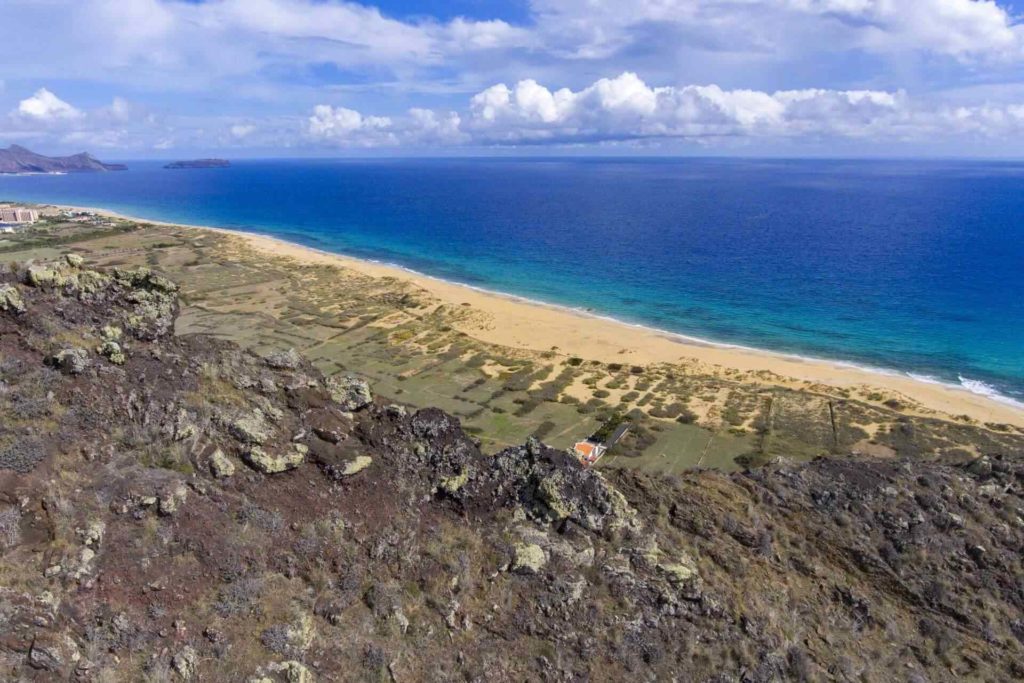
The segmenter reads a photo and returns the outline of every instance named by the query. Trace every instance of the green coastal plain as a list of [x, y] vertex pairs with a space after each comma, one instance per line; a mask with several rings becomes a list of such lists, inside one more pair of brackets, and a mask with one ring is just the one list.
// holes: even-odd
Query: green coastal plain
[[625, 467], [672, 474], [696, 467], [737, 470], [778, 459], [801, 460], [849, 452], [875, 456], [970, 459], [983, 455], [1024, 455], [1024, 430], [1015, 425], [977, 422], [968, 417], [926, 413], [903, 397], [879, 392], [864, 393], [820, 385], [796, 390], [766, 373], [710, 372], [698, 364], [637, 365], [606, 363], [571, 355], [559, 349], [537, 352], [485, 343], [467, 332], [477, 312], [472, 307], [446, 305], [413, 283], [392, 277], [372, 277], [338, 265], [303, 263], [257, 251], [239, 236], [196, 228], [144, 223], [98, 215], [73, 220], [50, 207], [44, 207], [42, 220], [16, 233], [0, 235], [0, 253], [9, 262], [53, 259], [69, 253], [80, 254], [91, 267], [148, 266], [181, 284], [182, 312], [175, 331], [180, 335], [205, 334], [233, 341], [262, 355], [295, 347], [325, 373], [355, 372], [369, 379], [377, 393], [415, 408], [436, 406], [458, 417], [489, 453], [536, 436], [556, 448], [565, 448], [611, 424], [629, 419], [633, 428], [597, 466], [603, 468]]

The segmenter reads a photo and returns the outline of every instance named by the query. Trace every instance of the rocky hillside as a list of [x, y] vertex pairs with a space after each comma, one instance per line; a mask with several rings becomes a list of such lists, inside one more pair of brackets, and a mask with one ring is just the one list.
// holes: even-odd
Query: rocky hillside
[[963, 463], [829, 458], [798, 466], [781, 463], [735, 475], [698, 470], [676, 479], [582, 469], [572, 457], [536, 442], [485, 456], [454, 419], [437, 409], [413, 412], [375, 396], [358, 376], [324, 377], [293, 351], [261, 358], [210, 337], [173, 335], [177, 285], [147, 269], [92, 271], [71, 255], [60, 264], [16, 265], [0, 276], [0, 679], [15, 681], [252, 681], [265, 682], [467, 680], [887, 681], [1008, 680], [1024, 676], [1023, 466], [993, 452]]
[[108, 164], [101, 162], [85, 152], [66, 157], [50, 157], [35, 153], [23, 147], [16, 145], [12, 145], [5, 149], [0, 149], [0, 173], [56, 173], [79, 172], [96, 172], [126, 170], [125, 166], [121, 164]]

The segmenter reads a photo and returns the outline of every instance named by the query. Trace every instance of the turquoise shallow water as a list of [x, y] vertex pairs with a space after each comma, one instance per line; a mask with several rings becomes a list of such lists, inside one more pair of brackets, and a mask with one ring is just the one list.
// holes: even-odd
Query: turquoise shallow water
[[396, 263], [434, 276], [568, 306], [703, 339], [850, 362], [959, 385], [1008, 400], [1024, 400], [1024, 164], [976, 162], [583, 159], [243, 161], [228, 169], [169, 171], [158, 162], [130, 162], [128, 172], [90, 175], [0, 177], [0, 198], [101, 206], [149, 218], [221, 226], [270, 234], [319, 248]]

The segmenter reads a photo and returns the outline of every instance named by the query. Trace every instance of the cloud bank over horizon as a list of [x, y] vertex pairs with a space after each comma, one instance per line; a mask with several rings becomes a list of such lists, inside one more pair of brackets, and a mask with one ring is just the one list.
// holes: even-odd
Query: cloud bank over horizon
[[[8, 0], [0, 9], [0, 22], [16, 28], [0, 47], [0, 142], [42, 145], [46, 149], [90, 147], [131, 156], [193, 150], [311, 155], [491, 150], [542, 150], [732, 153], [827, 153], [853, 150], [881, 154], [1024, 155], [1024, 81], [1024, 26], [1011, 3], [988, 0], [789, 0], [539, 0], [480, 3], [452, 0], [445, 14], [424, 14], [412, 0], [381, 0], [375, 5], [333, 0]], [[54, 47], [45, 54], [31, 48], [47, 38]]]
[[836, 138], [900, 141], [924, 140], [939, 135], [957, 136], [978, 135], [994, 138], [1024, 133], [1024, 105], [933, 107], [916, 103], [904, 92], [811, 89], [768, 92], [749, 90], [725, 90], [716, 85], [649, 86], [634, 73], [626, 72], [614, 78], [604, 78], [577, 92], [566, 88], [553, 91], [529, 78], [510, 87], [500, 82], [470, 97], [466, 114], [415, 109], [400, 117], [367, 116], [349, 108], [318, 105], [308, 121], [309, 136], [343, 147], [399, 146], [429, 142], [450, 144], [513, 145], [575, 144], [617, 141], [671, 139], [698, 141], [708, 145], [721, 140], [805, 138], [825, 139]]

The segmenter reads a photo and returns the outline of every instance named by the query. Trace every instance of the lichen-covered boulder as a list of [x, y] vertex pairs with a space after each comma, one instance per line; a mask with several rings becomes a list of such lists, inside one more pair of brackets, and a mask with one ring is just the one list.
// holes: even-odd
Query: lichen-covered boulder
[[540, 572], [547, 563], [547, 556], [543, 549], [539, 545], [530, 543], [517, 543], [514, 547], [514, 556], [511, 568], [513, 572], [524, 574], [536, 574]]
[[121, 346], [117, 342], [111, 341], [106, 341], [97, 348], [97, 353], [105, 357], [112, 363], [116, 365], [123, 365], [126, 361], [126, 356]]
[[439, 484], [439, 488], [450, 495], [456, 495], [465, 485], [469, 479], [470, 473], [468, 468], [463, 468], [458, 474], [451, 476], [441, 478]]
[[100, 336], [105, 341], [120, 341], [123, 335], [123, 332], [121, 328], [110, 324], [103, 326], [100, 330]]
[[66, 374], [76, 375], [83, 373], [88, 368], [90, 361], [88, 352], [84, 349], [75, 347], [61, 350], [53, 357], [53, 364]]
[[18, 314], [26, 312], [26, 307], [21, 296], [16, 287], [9, 285], [4, 285], [0, 287], [0, 311], [18, 313]]
[[[607, 482], [602, 474], [592, 468], [584, 468], [573, 455], [565, 451], [550, 448], [532, 438], [525, 446], [510, 447], [483, 461], [477, 461], [457, 496], [467, 506], [495, 505], [524, 509], [534, 520], [558, 523], [569, 521], [593, 532], [633, 527], [637, 524], [636, 512], [618, 490]], [[459, 475], [457, 471], [446, 476]]]
[[280, 351], [272, 353], [266, 357], [266, 364], [273, 369], [284, 370], [293, 370], [298, 368], [302, 361], [302, 357], [294, 348], [290, 348], [285, 351]]
[[28, 656], [28, 663], [32, 668], [56, 673], [66, 669], [80, 658], [78, 647], [70, 637], [64, 634], [41, 633], [34, 638]]
[[67, 277], [60, 267], [56, 266], [36, 265], [30, 265], [26, 272], [26, 283], [34, 287], [56, 287], [63, 286], [67, 281]]
[[112, 281], [110, 277], [100, 272], [93, 270], [82, 270], [73, 275], [69, 284], [73, 290], [77, 291], [78, 296], [81, 300], [85, 300], [89, 299], [109, 286]]
[[181, 407], [171, 420], [164, 424], [162, 432], [169, 438], [175, 441], [183, 441], [195, 437], [199, 430], [192, 417], [186, 409]]
[[366, 469], [372, 464], [373, 460], [371, 456], [360, 455], [343, 465], [340, 472], [341, 476], [348, 477], [359, 473]]
[[297, 661], [292, 660], [279, 663], [272, 663], [267, 667], [270, 672], [280, 674], [287, 683], [313, 683], [313, 675], [305, 665]]
[[337, 444], [345, 440], [353, 429], [353, 422], [345, 416], [334, 410], [321, 409], [310, 412], [309, 419], [312, 429], [318, 438], [332, 444]]
[[101, 520], [91, 520], [85, 527], [75, 530], [83, 544], [87, 546], [98, 546], [101, 542], [104, 536], [106, 528], [106, 524]]
[[561, 453], [557, 455], [552, 454], [543, 459], [554, 464], [554, 468], [536, 467], [544, 462], [540, 461], [533, 467], [537, 485], [535, 492], [536, 497], [547, 509], [549, 516], [556, 520], [569, 519], [592, 531], [620, 528], [635, 524], [635, 512], [618, 490], [608, 484], [600, 473], [592, 469], [579, 466], [572, 456]]
[[133, 298], [136, 305], [131, 313], [125, 319], [126, 326], [136, 338], [150, 340], [162, 336], [170, 331], [172, 325], [175, 299], [163, 294], [154, 293], [144, 290], [140, 290], [133, 293]]
[[177, 292], [179, 288], [176, 283], [165, 277], [155, 274], [150, 274], [147, 280], [147, 284], [152, 288], [158, 291], [170, 294]]
[[352, 375], [336, 375], [327, 380], [326, 385], [332, 399], [340, 405], [342, 409], [349, 412], [356, 411], [369, 405], [373, 400], [373, 394], [367, 381]]
[[183, 482], [177, 482], [164, 489], [158, 497], [158, 510], [161, 515], [168, 516], [177, 512], [186, 501], [188, 496], [188, 489]]
[[697, 569], [689, 558], [684, 557], [678, 561], [661, 563], [657, 565], [658, 569], [664, 573], [669, 581], [674, 584], [682, 583], [691, 579], [697, 577]]
[[250, 445], [261, 445], [265, 443], [273, 436], [274, 428], [268, 423], [264, 414], [260, 409], [256, 409], [251, 413], [237, 417], [228, 427], [231, 434], [242, 443]]
[[296, 468], [304, 462], [308, 449], [304, 444], [292, 444], [282, 452], [277, 454], [268, 453], [258, 446], [254, 446], [246, 452], [244, 458], [247, 463], [256, 470], [265, 474], [278, 474]]
[[196, 676], [199, 660], [197, 652], [190, 646], [187, 645], [172, 658], [172, 668], [179, 677], [187, 681], [191, 680]]
[[218, 448], [210, 455], [209, 465], [211, 473], [217, 478], [222, 479], [231, 477], [235, 474], [236, 468], [233, 462], [224, 454], [222, 450]]

